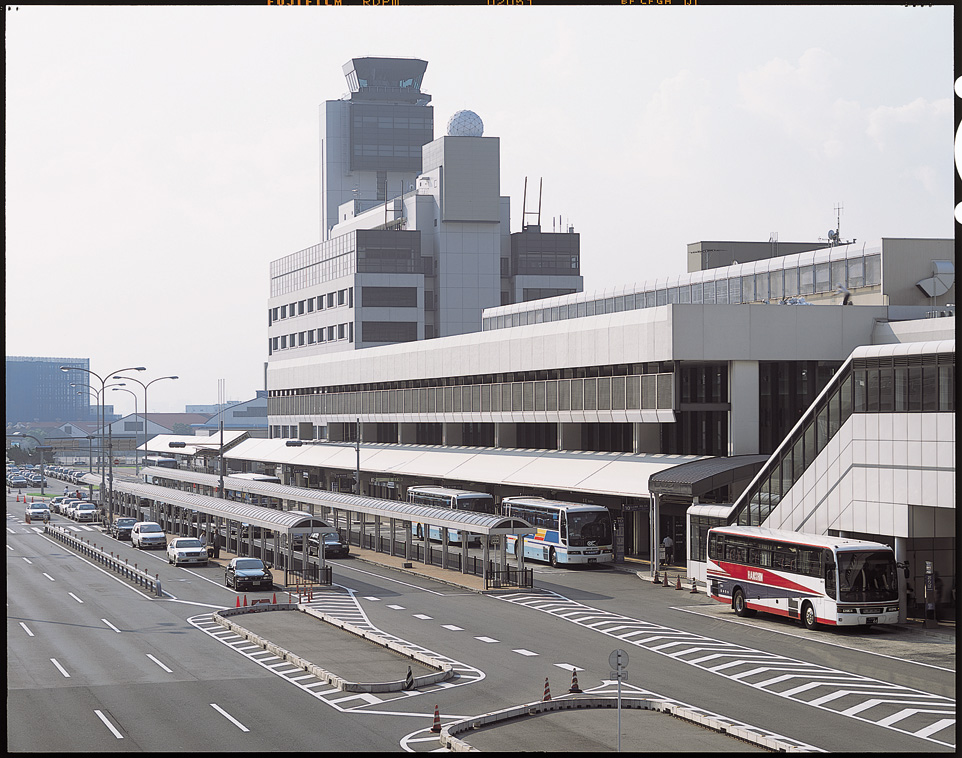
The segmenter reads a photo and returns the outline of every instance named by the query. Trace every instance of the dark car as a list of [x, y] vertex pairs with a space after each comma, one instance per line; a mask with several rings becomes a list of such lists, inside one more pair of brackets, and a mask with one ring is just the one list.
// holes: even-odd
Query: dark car
[[270, 564], [266, 564], [259, 559], [238, 557], [231, 559], [225, 571], [225, 586], [237, 589], [271, 589], [273, 585], [273, 580], [270, 570]]
[[132, 517], [115, 517], [109, 529], [109, 534], [119, 540], [127, 540], [131, 539], [131, 531], [135, 523], [137, 523], [137, 519]]
[[323, 537], [324, 545], [324, 553], [325, 557], [345, 557], [349, 554], [350, 550], [349, 544], [341, 538], [337, 532], [329, 532], [322, 535], [314, 533], [309, 536], [308, 541], [308, 551], [310, 555], [318, 555], [319, 538]]

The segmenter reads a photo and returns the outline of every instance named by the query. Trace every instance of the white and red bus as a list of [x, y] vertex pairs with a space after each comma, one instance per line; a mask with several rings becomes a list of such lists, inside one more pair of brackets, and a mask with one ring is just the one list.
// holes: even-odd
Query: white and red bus
[[800, 619], [806, 628], [813, 629], [819, 624], [842, 626], [898, 623], [899, 613], [899, 589], [896, 562], [892, 548], [882, 543], [746, 526], [721, 526], [710, 528], [708, 535], [706, 578], [709, 595], [716, 600], [730, 604], [737, 615], [749, 618], [759, 611]]

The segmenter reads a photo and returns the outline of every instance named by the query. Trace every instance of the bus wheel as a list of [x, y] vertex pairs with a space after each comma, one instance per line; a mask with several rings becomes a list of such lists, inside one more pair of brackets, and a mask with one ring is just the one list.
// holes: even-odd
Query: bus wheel
[[738, 617], [749, 618], [755, 616], [755, 611], [748, 608], [744, 593], [741, 589], [736, 589], [732, 599], [732, 607]]
[[558, 564], [557, 555], [555, 549], [551, 547], [549, 554], [549, 561], [551, 566], [557, 568]]
[[817, 617], [812, 604], [810, 603], [805, 603], [802, 610], [802, 621], [805, 628], [809, 630], [815, 630], [818, 626]]

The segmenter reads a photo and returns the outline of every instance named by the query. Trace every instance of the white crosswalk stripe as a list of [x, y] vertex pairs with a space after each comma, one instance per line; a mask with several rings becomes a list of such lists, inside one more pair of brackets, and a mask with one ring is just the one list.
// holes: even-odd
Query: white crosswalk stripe
[[552, 593], [531, 594], [517, 593], [498, 596], [501, 600], [537, 610], [729, 679], [775, 695], [921, 738], [944, 746], [955, 747], [955, 700], [950, 698], [795, 659], [592, 608]]

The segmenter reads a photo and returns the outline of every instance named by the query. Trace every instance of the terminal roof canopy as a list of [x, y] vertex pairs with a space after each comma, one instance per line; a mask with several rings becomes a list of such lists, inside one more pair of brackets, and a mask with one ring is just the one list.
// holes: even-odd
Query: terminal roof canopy
[[701, 495], [740, 480], [751, 479], [771, 456], [765, 455], [743, 455], [720, 458], [708, 458], [681, 464], [661, 471], [649, 477], [648, 490], [653, 494], [672, 494], [687, 497], [697, 497]]

